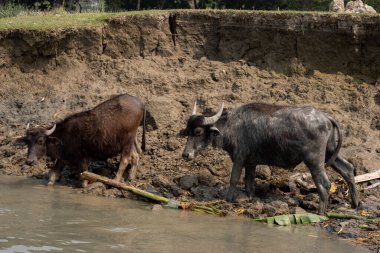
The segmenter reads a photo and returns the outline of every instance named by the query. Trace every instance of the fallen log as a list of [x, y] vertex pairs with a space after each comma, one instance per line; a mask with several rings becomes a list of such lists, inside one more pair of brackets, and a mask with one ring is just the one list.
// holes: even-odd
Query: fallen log
[[370, 173], [368, 173], [356, 176], [355, 177], [355, 183], [359, 183], [369, 181], [375, 179], [379, 179], [380, 177], [380, 170]]
[[182, 202], [173, 199], [169, 199], [140, 189], [114, 180], [106, 177], [102, 176], [86, 171], [81, 174], [81, 178], [88, 180], [92, 182], [100, 182], [110, 186], [115, 187], [119, 189], [126, 190], [135, 194], [161, 203], [166, 205], [167, 207], [179, 209], [189, 209], [194, 211], [207, 213], [224, 217], [225, 213], [213, 207], [206, 204], [202, 205], [196, 203]]

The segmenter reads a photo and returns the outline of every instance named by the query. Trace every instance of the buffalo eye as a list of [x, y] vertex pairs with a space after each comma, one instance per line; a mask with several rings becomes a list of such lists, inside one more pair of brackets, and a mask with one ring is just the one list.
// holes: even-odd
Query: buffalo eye
[[44, 139], [43, 138], [39, 138], [37, 141], [37, 144], [42, 145], [44, 144]]
[[194, 135], [199, 136], [203, 134], [204, 133], [204, 129], [199, 127], [194, 130]]

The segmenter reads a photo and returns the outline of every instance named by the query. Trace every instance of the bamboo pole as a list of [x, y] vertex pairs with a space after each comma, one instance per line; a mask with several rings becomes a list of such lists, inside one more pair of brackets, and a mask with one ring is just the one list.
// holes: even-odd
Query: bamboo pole
[[355, 182], [358, 183], [369, 181], [371, 180], [380, 178], [380, 170], [370, 173], [368, 173], [356, 176], [355, 177]]
[[329, 212], [326, 214], [328, 218], [345, 219], [355, 219], [364, 221], [369, 222], [380, 222], [380, 219], [374, 218], [366, 218], [361, 216], [355, 215], [345, 214], [339, 213]]
[[102, 176], [86, 171], [82, 173], [81, 174], [81, 178], [84, 179], [91, 180], [89, 181], [95, 182], [97, 181], [117, 188], [129, 191], [137, 195], [145, 197], [149, 199], [157, 201], [162, 203], [167, 204], [169, 203], [169, 199], [166, 198], [158, 195], [153, 194], [135, 187], [131, 186], [125, 184], [106, 177]]
[[86, 171], [81, 174], [81, 178], [94, 182], [98, 181], [99, 182], [121, 189], [129, 191], [137, 195], [142, 196], [151, 200], [157, 201], [167, 205], [169, 207], [173, 208], [190, 209], [190, 210], [202, 212], [215, 215], [221, 216], [226, 215], [222, 211], [210, 206], [186, 202], [181, 202], [176, 200], [170, 199], [139, 189], [135, 187], [131, 186], [125, 184], [106, 177], [102, 176]]

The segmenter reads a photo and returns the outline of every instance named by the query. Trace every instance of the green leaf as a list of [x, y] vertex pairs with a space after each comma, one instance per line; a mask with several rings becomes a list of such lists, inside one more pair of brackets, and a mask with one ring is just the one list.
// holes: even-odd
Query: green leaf
[[295, 214], [293, 215], [295, 219], [295, 222], [291, 224], [303, 224], [301, 222], [301, 218], [300, 217], [305, 214]]
[[300, 217], [302, 225], [303, 224], [310, 224], [311, 222], [308, 216], [305, 215]]
[[274, 220], [275, 222], [274, 218], [275, 217], [267, 217], [267, 224], [274, 224]]
[[281, 215], [279, 216], [275, 216], [273, 217], [275, 221], [276, 224], [283, 226], [287, 226], [291, 224], [291, 222], [289, 218], [290, 215]]
[[291, 224], [298, 224], [296, 220], [296, 219], [295, 215], [291, 214], [293, 215], [289, 215], [289, 219]]
[[302, 213], [300, 214], [296, 214], [282, 215], [264, 218], [253, 219], [253, 221], [258, 222], [267, 222], [267, 224], [275, 224], [283, 226], [287, 226], [293, 224], [307, 224], [323, 222], [329, 219], [327, 217], [314, 214], [310, 213]]
[[316, 223], [326, 221], [328, 218], [327, 217], [314, 214], [311, 213], [307, 213], [307, 217], [308, 216], [311, 223]]

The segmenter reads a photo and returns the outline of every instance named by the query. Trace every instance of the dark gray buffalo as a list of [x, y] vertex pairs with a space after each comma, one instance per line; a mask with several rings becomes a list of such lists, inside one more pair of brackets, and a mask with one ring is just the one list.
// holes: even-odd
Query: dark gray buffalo
[[[187, 127], [181, 132], [189, 137], [182, 157], [189, 160], [193, 158], [198, 152], [211, 144], [227, 151], [233, 161], [233, 165], [229, 189], [226, 197], [227, 201], [233, 201], [235, 192], [243, 167], [245, 167], [245, 189], [248, 196], [252, 197], [254, 193], [254, 180], [256, 165], [266, 165], [287, 168], [293, 168], [303, 161], [308, 166], [320, 196], [319, 213], [324, 213], [327, 207], [329, 195], [330, 184], [324, 168], [325, 164], [330, 165], [342, 176], [348, 185], [351, 197], [351, 204], [353, 208], [358, 206], [358, 197], [354, 182], [354, 169], [352, 165], [338, 155], [342, 142], [341, 134], [337, 123], [331, 116], [310, 106], [300, 107], [283, 106], [255, 103], [251, 103], [223, 113], [223, 104], [218, 112], [214, 116], [208, 117], [201, 115], [196, 115], [196, 103], [194, 107], [193, 112], [187, 123]], [[338, 143], [335, 142], [335, 128], [338, 135]]]
[[[53, 185], [60, 176], [62, 170], [65, 165], [72, 166], [86, 172], [91, 161], [105, 160], [118, 154], [121, 154], [119, 167], [115, 179], [121, 182], [126, 167], [131, 163], [131, 168], [128, 176], [129, 180], [134, 178], [141, 151], [137, 141], [137, 129], [143, 119], [143, 131], [142, 144], [141, 148], [145, 150], [145, 114], [144, 103], [138, 98], [125, 94], [113, 97], [113, 98], [100, 104], [91, 110], [78, 113], [68, 117], [55, 125], [50, 129], [39, 127], [27, 129], [25, 136], [16, 140], [16, 144], [20, 145], [24, 144], [28, 145], [28, 155], [26, 163], [30, 165], [36, 163], [38, 159], [47, 156], [57, 160], [55, 165], [50, 174], [49, 185]], [[83, 186], [87, 186], [87, 181], [83, 181]]]

